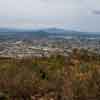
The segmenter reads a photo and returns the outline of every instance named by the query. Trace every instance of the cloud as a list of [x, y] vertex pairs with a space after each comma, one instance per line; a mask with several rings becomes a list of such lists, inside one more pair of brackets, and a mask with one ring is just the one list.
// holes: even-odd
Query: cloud
[[[9, 0], [11, 1], [7, 0], [1, 0], [0, 3], [0, 7], [3, 9], [0, 9], [0, 16], [7, 16], [3, 18], [4, 23], [6, 23], [6, 21], [8, 25], [8, 21], [6, 20], [9, 20], [9, 24], [15, 22], [15, 24], [19, 23], [23, 23], [23, 22], [27, 24], [29, 19], [29, 23], [32, 24], [32, 23], [35, 24], [44, 24], [49, 25], [59, 24], [63, 25], [67, 23], [66, 22], [68, 23], [69, 20], [74, 20], [77, 15], [77, 7], [78, 7], [75, 2], [71, 2], [70, 0], [70, 2], [67, 0]], [[74, 18], [72, 17], [73, 15], [74, 17]], [[20, 18], [20, 22], [19, 21]], [[24, 18], [24, 22], [23, 20]], [[33, 21], [30, 21], [31, 20]]]
[[100, 31], [100, 28], [97, 26], [100, 26], [100, 18], [97, 16], [94, 15], [99, 15], [99, 10], [93, 10], [96, 9], [100, 9], [99, 3], [100, 5], [100, 0], [0, 0], [0, 27], [3, 26], [13, 27], [13, 26], [17, 27], [22, 26], [31, 27], [36, 26], [40, 25], [39, 26], [43, 25], [44, 26], [61, 26], [67, 28], [75, 29], [79, 29], [83, 31]]
[[95, 15], [100, 15], [100, 10], [94, 10], [91, 12]]

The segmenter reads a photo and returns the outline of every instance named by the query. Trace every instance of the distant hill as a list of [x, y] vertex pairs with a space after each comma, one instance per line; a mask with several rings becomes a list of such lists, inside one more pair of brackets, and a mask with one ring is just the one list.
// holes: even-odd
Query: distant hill
[[63, 29], [56, 28], [52, 28], [40, 29], [23, 29], [9, 28], [0, 28], [0, 34], [3, 33], [17, 33], [22, 32], [20, 33], [27, 32], [36, 32], [41, 31], [49, 33], [62, 33], [67, 32]]
[[13, 38], [18, 39], [22, 39], [27, 38], [25, 39], [30, 39], [34, 37], [35, 38], [47, 38], [52, 36], [53, 37], [62, 37], [63, 36], [64, 37], [69, 36], [82, 38], [89, 37], [100, 37], [100, 33], [98, 32], [82, 32], [69, 30], [65, 30], [60, 28], [52, 28], [38, 29], [21, 29], [7, 28], [0, 28], [0, 39], [4, 38], [8, 39], [9, 37], [9, 39]]

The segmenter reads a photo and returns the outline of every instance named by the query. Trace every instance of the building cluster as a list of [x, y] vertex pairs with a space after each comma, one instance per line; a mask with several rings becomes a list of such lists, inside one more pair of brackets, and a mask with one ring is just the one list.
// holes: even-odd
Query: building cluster
[[32, 57], [36, 56], [37, 57], [41, 57], [45, 56], [48, 57], [52, 55], [59, 55], [57, 54], [67, 56], [71, 51], [72, 53], [73, 48], [87, 49], [91, 51], [95, 51], [96, 53], [100, 53], [100, 40], [98, 39], [82, 39], [82, 40], [78, 38], [68, 38], [62, 39], [62, 38], [60, 39], [50, 39], [30, 40], [32, 41], [26, 40], [21, 40], [13, 41], [15, 40], [4, 41], [0, 42], [0, 57], [20, 57], [18, 58], [27, 57]]

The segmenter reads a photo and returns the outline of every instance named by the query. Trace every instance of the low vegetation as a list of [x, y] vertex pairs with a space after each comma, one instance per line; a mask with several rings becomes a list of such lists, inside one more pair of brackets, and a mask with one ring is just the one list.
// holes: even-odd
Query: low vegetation
[[42, 100], [48, 100], [53, 98], [53, 99], [57, 100], [61, 98], [62, 94], [63, 79], [64, 57], [60, 56], [57, 56], [53, 57], [53, 56], [49, 58], [42, 57], [44, 58], [26, 58], [20, 59], [4, 58], [0, 58], [0, 95], [1, 99], [3, 97], [6, 99], [11, 100], [11, 99], [13, 100], [17, 98], [19, 100], [37, 100], [40, 98], [45, 98]]
[[14, 58], [0, 58], [0, 100], [100, 100], [100, 55], [97, 54], [89, 51], [81, 49], [83, 50], [74, 49], [72, 53], [70, 53], [68, 57], [60, 56], [61, 55], [53, 56], [52, 56], [48, 58], [43, 57], [41, 58], [35, 58], [37, 57], [31, 58], [16, 59]]
[[72, 53], [68, 59], [67, 64], [65, 68], [65, 72], [69, 74], [65, 74], [65, 84], [64, 82], [65, 89], [64, 87], [65, 96], [66, 100], [100, 100], [100, 55], [96, 54], [97, 53], [89, 52], [91, 51], [80, 49], [82, 50], [74, 49]]

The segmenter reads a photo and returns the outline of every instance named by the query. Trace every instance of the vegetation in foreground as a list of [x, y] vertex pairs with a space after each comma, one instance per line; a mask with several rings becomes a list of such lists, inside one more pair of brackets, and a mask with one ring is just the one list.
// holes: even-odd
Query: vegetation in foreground
[[43, 57], [41, 58], [25, 58], [21, 59], [7, 58], [0, 58], [0, 100], [100, 100], [100, 55], [96, 54], [97, 53], [90, 52], [86, 50], [82, 50], [74, 49], [72, 53], [68, 55], [70, 56], [69, 57], [59, 56], [61, 55], [53, 56], [52, 56], [48, 58]]
[[18, 59], [4, 58], [0, 58], [0, 97], [5, 99], [12, 100], [16, 99], [19, 100], [38, 100], [41, 98], [43, 98], [43, 100], [47, 100], [51, 99], [57, 100], [61, 99], [62, 93], [63, 79], [64, 57], [60, 56], [57, 56], [53, 57], [53, 56], [49, 58], [42, 57], [44, 58], [30, 58]]
[[100, 100], [100, 55], [97, 54], [93, 52], [89, 52], [91, 51], [80, 49], [82, 50], [74, 49], [72, 53], [73, 54], [70, 54], [69, 58], [68, 58], [66, 67], [64, 67], [65, 71], [64, 74], [65, 72], [64, 81], [64, 86], [65, 100]]

